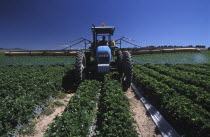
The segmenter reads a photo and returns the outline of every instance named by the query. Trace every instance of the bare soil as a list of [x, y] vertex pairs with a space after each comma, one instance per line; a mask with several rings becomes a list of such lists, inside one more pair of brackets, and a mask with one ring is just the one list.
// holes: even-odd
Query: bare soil
[[42, 115], [36, 119], [35, 120], [36, 123], [35, 128], [35, 134], [33, 136], [23, 135], [18, 135], [18, 137], [43, 137], [45, 132], [48, 128], [49, 124], [52, 123], [53, 119], [58, 115], [59, 116], [62, 114], [68, 103], [70, 99], [73, 95], [74, 94], [67, 94], [65, 98], [61, 99], [55, 99], [52, 103], [56, 101], [62, 102], [65, 105], [58, 107], [56, 107], [53, 113], [48, 116], [44, 115]]
[[157, 127], [153, 121], [149, 114], [142, 103], [135, 94], [132, 90], [132, 89], [129, 88], [127, 92], [125, 93], [128, 99], [131, 106], [131, 111], [133, 115], [133, 117], [136, 122], [136, 127], [138, 133], [139, 131], [140, 135], [138, 136], [143, 137], [162, 137]]

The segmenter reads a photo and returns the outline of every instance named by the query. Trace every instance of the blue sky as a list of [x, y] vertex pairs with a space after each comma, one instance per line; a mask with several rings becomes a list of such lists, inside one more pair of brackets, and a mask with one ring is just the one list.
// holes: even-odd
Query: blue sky
[[[108, 26], [115, 26], [116, 30], [113, 39], [116, 39], [122, 36], [135, 39], [134, 43], [141, 46], [156, 45], [203, 45], [210, 46], [210, 0], [0, 0], [0, 48], [13, 48], [36, 49], [62, 49], [62, 46], [73, 40], [82, 36], [88, 39], [92, 39], [92, 34], [90, 29], [93, 23], [94, 24], [99, 27], [103, 21]], [[124, 44], [124, 46], [130, 46], [125, 44]], [[81, 44], [78, 48], [82, 46]]]

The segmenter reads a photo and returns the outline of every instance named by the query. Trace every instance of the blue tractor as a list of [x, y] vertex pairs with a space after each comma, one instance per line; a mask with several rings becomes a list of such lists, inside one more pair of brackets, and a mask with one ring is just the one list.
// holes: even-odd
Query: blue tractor
[[[77, 53], [76, 58], [75, 68], [76, 70], [76, 77], [75, 77], [78, 83], [79, 83], [85, 79], [85, 78], [86, 73], [88, 73], [89, 68], [93, 68], [95, 73], [96, 72], [102, 74], [109, 72], [113, 70], [117, 70], [118, 71], [124, 86], [125, 87], [130, 87], [132, 78], [132, 60], [130, 52], [126, 51], [122, 51], [121, 46], [120, 44], [120, 47], [116, 46], [116, 41], [112, 40], [111, 37], [114, 33], [115, 29], [115, 27], [111, 26], [103, 26], [97, 27], [93, 26], [91, 29], [93, 34], [93, 41], [91, 41], [91, 43], [90, 50], [80, 51]], [[94, 63], [90, 63], [91, 61], [92, 59]], [[102, 37], [102, 40], [98, 40], [101, 39]]]

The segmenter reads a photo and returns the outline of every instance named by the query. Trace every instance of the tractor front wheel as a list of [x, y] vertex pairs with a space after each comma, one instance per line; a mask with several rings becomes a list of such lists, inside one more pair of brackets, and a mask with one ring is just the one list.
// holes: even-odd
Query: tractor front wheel
[[76, 76], [75, 77], [76, 81], [78, 84], [85, 79], [85, 72], [84, 71], [86, 67], [86, 60], [84, 52], [81, 52], [81, 51], [77, 53], [76, 56], [76, 60], [75, 67], [76, 71], [75, 74]]
[[126, 51], [127, 52], [123, 52], [123, 61], [122, 59], [123, 66], [123, 70], [122, 79], [124, 90], [125, 91], [131, 86], [132, 76], [132, 58], [130, 53]]

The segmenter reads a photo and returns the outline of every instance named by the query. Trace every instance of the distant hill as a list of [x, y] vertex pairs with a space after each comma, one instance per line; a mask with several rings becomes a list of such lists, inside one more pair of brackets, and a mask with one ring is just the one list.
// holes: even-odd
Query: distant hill
[[10, 49], [6, 48], [0, 48], [0, 50], [24, 50], [26, 49], [18, 48], [14, 48]]
[[4, 53], [10, 51], [17, 51], [24, 50], [26, 49], [16, 48], [9, 49], [5, 48], [0, 48], [0, 53]]
[[12, 49], [9, 50], [24, 50], [26, 49], [16, 48], [14, 48]]

